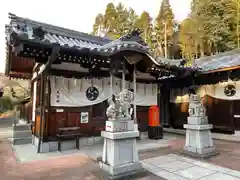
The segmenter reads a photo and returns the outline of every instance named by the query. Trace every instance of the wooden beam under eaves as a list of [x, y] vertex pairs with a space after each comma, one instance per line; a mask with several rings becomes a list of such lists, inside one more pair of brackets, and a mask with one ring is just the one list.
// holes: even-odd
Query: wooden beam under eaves
[[205, 72], [201, 73], [203, 74], [206, 74], [218, 72], [229, 71], [233, 70], [240, 69], [240, 66], [232, 66], [234, 67], [230, 67], [218, 69]]
[[45, 66], [44, 65], [42, 70], [40, 67], [39, 73], [38, 71], [36, 78], [35, 76], [32, 81], [34, 81], [40, 78], [43, 73], [44, 75], [44, 73], [49, 71], [51, 68], [51, 64], [55, 62], [57, 58], [57, 55], [60, 51], [60, 46], [55, 46], [52, 48], [52, 52], [48, 59], [48, 60]]
[[12, 48], [12, 52], [14, 52], [15, 56], [17, 56], [21, 53], [19, 52], [22, 52], [24, 48], [24, 46], [25, 45], [21, 44], [17, 46], [15, 46]]

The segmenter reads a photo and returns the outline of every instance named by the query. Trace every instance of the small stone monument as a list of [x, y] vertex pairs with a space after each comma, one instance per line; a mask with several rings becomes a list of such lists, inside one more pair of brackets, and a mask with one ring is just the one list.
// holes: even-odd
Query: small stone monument
[[212, 125], [208, 123], [208, 118], [206, 115], [206, 110], [203, 104], [202, 104], [200, 96], [196, 94], [190, 94], [189, 101], [189, 111], [188, 124], [185, 124], [184, 127], [186, 130], [186, 138], [184, 150], [184, 153], [195, 157], [203, 158], [207, 158], [214, 155], [218, 154], [215, 150], [211, 134]]
[[100, 163], [101, 168], [106, 171], [109, 175], [111, 180], [112, 179], [120, 178], [137, 173], [141, 170], [141, 165], [139, 161], [138, 153], [136, 145], [136, 139], [139, 135], [139, 131], [134, 129], [134, 122], [131, 118], [129, 111], [130, 107], [130, 103], [133, 99], [133, 92], [128, 90], [124, 90], [117, 96], [113, 95], [108, 101], [109, 102], [109, 106], [106, 113], [109, 121], [106, 121], [106, 127], [105, 131], [102, 131], [101, 136], [104, 137], [104, 142], [102, 159]]

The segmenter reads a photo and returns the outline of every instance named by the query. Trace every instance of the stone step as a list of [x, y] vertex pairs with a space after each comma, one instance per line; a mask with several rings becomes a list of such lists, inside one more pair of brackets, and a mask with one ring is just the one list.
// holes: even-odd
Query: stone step
[[28, 137], [32, 137], [32, 131], [30, 130], [26, 130], [22, 131], [13, 131], [13, 138], [21, 138]]
[[16, 131], [20, 131], [31, 130], [31, 125], [29, 124], [16, 124], [16, 126], [13, 125], [13, 130]]
[[13, 145], [18, 145], [27, 144], [31, 144], [32, 142], [32, 137], [26, 137], [22, 138], [14, 138], [12, 139], [13, 143]]
[[12, 118], [0, 118], [0, 127], [11, 127], [14, 122], [14, 119]]

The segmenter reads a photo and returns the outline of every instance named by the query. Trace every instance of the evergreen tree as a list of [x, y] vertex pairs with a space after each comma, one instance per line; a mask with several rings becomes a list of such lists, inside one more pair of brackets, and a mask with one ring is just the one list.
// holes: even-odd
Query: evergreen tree
[[182, 57], [188, 60], [193, 60], [193, 58], [197, 57], [198, 51], [198, 45], [196, 29], [196, 24], [193, 20], [193, 19], [188, 18], [183, 21], [180, 26], [179, 38], [179, 42], [182, 53]]
[[130, 32], [136, 29], [137, 27], [137, 23], [139, 18], [138, 16], [132, 8], [129, 8], [128, 13], [128, 17], [125, 27], [125, 32]]
[[163, 49], [165, 45], [165, 43], [163, 42], [167, 41], [167, 47], [166, 47], [167, 49], [169, 45], [170, 47], [172, 42], [173, 28], [173, 24], [174, 16], [169, 0], [163, 0], [161, 4], [159, 13], [156, 19], [155, 25], [155, 29], [157, 45], [157, 54], [161, 56], [168, 56], [168, 52], [167, 54], [163, 53]]
[[236, 48], [237, 40], [237, 26], [239, 21], [236, 20], [237, 15], [237, 11], [236, 4], [234, 4], [233, 0], [210, 0], [192, 0], [191, 12], [187, 20], [183, 21], [181, 25], [180, 32], [179, 40], [181, 45], [182, 53], [188, 60], [206, 55], [210, 55], [229, 50]]
[[103, 31], [103, 15], [100, 13], [96, 16], [95, 21], [95, 22], [93, 26], [93, 30], [92, 34], [94, 35], [98, 35], [99, 36]]
[[121, 36], [125, 34], [126, 34], [126, 32], [128, 29], [128, 19], [129, 13], [127, 9], [126, 9], [122, 3], [119, 3], [116, 7], [117, 16], [116, 20], [117, 22], [116, 31], [119, 36]]
[[151, 46], [152, 42], [152, 33], [153, 31], [152, 18], [151, 18], [149, 13], [145, 11], [140, 15], [140, 16], [136, 23], [137, 28], [141, 30], [142, 32], [142, 37], [145, 42]]
[[117, 19], [117, 12], [114, 4], [112, 3], [111, 3], [107, 4], [107, 5], [103, 19], [103, 24], [104, 30], [106, 35], [110, 36], [112, 32], [113, 34], [116, 33]]
[[118, 3], [116, 6], [112, 3], [109, 3], [106, 7], [104, 15], [100, 14], [97, 15], [93, 27], [93, 33], [91, 33], [95, 35], [99, 35], [102, 33], [109, 37], [111, 39], [116, 39], [126, 34], [130, 31], [136, 29], [136, 23], [138, 19], [138, 17], [134, 10], [132, 8], [128, 9], [126, 9], [122, 3]]

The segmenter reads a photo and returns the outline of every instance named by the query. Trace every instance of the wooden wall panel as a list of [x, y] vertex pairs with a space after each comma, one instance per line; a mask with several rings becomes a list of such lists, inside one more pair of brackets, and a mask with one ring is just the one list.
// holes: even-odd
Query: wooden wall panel
[[170, 126], [174, 127], [175, 128], [182, 128], [184, 123], [185, 124], [187, 123], [188, 111], [185, 110], [188, 109], [189, 103], [170, 103], [169, 106], [169, 110]]
[[[219, 129], [232, 131], [234, 127], [233, 120], [233, 115], [235, 110], [236, 112], [236, 108], [232, 110], [231, 109], [234, 101], [223, 100], [214, 98], [209, 96], [204, 96], [203, 101], [206, 108], [207, 112], [208, 119], [210, 124], [213, 124], [214, 128]], [[170, 118], [171, 126], [172, 126], [176, 128], [183, 128], [183, 124], [187, 123], [188, 111], [188, 109], [189, 103], [170, 103]]]
[[[235, 102], [234, 100], [234, 115], [238, 115], [239, 116], [240, 114], [240, 100], [236, 100]], [[234, 125], [236, 130], [240, 130], [240, 117], [238, 117], [237, 116], [233, 118], [234, 122]]]
[[[35, 122], [33, 123], [34, 125], [32, 129], [33, 133], [34, 134], [38, 137], [39, 137], [40, 129], [40, 122], [41, 124], [40, 120], [40, 116], [39, 113], [36, 115]], [[47, 124], [44, 123], [45, 119], [43, 119], [42, 122], [42, 133], [43, 137], [47, 136], [48, 134], [48, 132], [46, 131], [48, 128], [48, 124]], [[45, 113], [45, 118], [47, 117], [47, 113]], [[47, 121], [45, 122], [47, 123]], [[44, 135], [43, 133], [44, 131]]]
[[12, 58], [11, 67], [10, 71], [13, 71], [23, 73], [32, 73], [32, 72], [35, 62], [33, 59], [20, 57], [19, 56], [15, 56], [13, 52], [12, 54]]
[[[81, 132], [82, 132], [87, 136], [95, 136], [100, 135], [102, 130], [104, 130], [105, 126], [105, 121], [107, 120], [105, 112], [107, 107], [107, 106], [106, 102], [103, 102], [101, 107], [99, 104], [94, 106], [98, 108], [102, 108], [97, 111], [93, 110], [93, 106], [86, 107], [72, 108], [68, 107], [64, 108], [65, 107], [58, 108], [60, 109], [64, 109], [64, 112], [56, 112], [57, 107], [51, 107], [52, 111], [50, 117], [52, 117], [48, 120], [47, 125], [47, 130], [46, 128], [47, 133], [46, 136], [50, 137], [51, 140], [55, 138], [58, 128], [65, 127], [72, 127], [76, 126], [81, 128]], [[141, 131], [146, 131], [148, 126], [148, 108], [150, 107], [137, 107], [137, 116]], [[85, 124], [80, 122], [80, 113], [82, 112], [89, 112], [89, 123]], [[102, 114], [99, 113], [101, 112]]]
[[57, 132], [57, 129], [58, 125], [57, 127], [56, 116], [56, 112], [51, 112], [50, 118], [47, 123], [48, 128], [47, 131], [48, 132], [47, 136], [52, 137], [50, 136], [55, 136]]
[[142, 132], [147, 131], [148, 127], [148, 111], [149, 107], [147, 106], [137, 106], [137, 119], [139, 126], [139, 130]]

